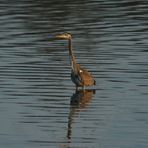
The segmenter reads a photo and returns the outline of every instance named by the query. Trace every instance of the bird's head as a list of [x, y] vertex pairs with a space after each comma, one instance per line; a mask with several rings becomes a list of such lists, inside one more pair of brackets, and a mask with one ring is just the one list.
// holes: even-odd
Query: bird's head
[[64, 33], [54, 36], [58, 39], [68, 40], [72, 38], [72, 37], [70, 33]]

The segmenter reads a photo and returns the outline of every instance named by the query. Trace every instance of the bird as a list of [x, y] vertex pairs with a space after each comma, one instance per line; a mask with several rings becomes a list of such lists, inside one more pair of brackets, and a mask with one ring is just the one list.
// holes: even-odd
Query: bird
[[77, 63], [76, 58], [72, 49], [72, 35], [70, 33], [64, 32], [66, 33], [59, 34], [54, 37], [57, 39], [64, 40], [68, 40], [68, 47], [70, 60], [71, 70], [71, 79], [74, 84], [75, 84], [76, 89], [77, 91], [79, 87], [82, 87], [84, 91], [85, 89], [85, 87], [90, 86], [96, 85], [96, 82], [93, 77], [91, 73], [87, 70], [81, 66], [79, 66], [81, 65]]

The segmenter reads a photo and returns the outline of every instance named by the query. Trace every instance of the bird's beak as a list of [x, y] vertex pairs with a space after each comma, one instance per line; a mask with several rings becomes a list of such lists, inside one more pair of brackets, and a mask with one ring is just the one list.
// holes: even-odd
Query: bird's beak
[[56, 35], [55, 38], [58, 39], [65, 39], [63, 40], [68, 39], [64, 36], [66, 35]]
[[50, 35], [49, 38], [50, 41], [59, 40], [60, 40], [65, 38], [61, 36], [63, 35], [53, 35], [55, 36]]

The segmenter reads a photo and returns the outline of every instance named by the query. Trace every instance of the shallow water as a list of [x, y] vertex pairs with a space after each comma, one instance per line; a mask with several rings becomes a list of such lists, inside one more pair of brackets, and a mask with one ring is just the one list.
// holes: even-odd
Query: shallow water
[[[9, 2], [6, 0], [1, 0], [0, 9], [0, 87], [0, 147], [11, 148], [35, 148], [41, 147], [64, 148], [127, 148], [148, 148], [148, 106], [148, 94], [147, 90], [148, 86], [148, 27], [148, 2], [143, 0], [135, 1], [130, 1], [125, 0], [119, 1], [113, 0], [107, 1], [103, 0], [69, 1], [64, 0], [60, 1], [50, 1], [46, 0], [42, 1], [26, 0]], [[75, 88], [70, 78], [70, 68], [69, 59], [66, 41], [50, 41], [51, 35], [67, 31], [72, 33], [73, 37], [73, 47], [78, 62], [92, 72], [97, 84], [92, 90], [75, 92]]]

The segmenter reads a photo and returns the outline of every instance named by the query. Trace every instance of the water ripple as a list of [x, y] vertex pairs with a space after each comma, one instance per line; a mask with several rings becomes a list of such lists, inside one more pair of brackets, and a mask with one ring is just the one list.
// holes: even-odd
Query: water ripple
[[[121, 147], [148, 147], [148, 140], [147, 127], [148, 123], [147, 118], [148, 113], [147, 106], [148, 70], [147, 66], [148, 62], [147, 37], [147, 27], [148, 21], [147, 16], [148, 12], [147, 8], [148, 4], [145, 0], [137, 1], [129, 1], [125, 0], [119, 1], [111, 0], [113, 1], [98, 0], [88, 1], [48, 1], [46, 0], [42, 1], [26, 0], [11, 2], [5, 0], [1, 0], [0, 19], [1, 32], [0, 37], [0, 92], [0, 108], [1, 112], [0, 135], [0, 145], [7, 148], [12, 147], [90, 147], [108, 147], [112, 148]], [[67, 45], [67, 41], [50, 41], [49, 36], [66, 31], [72, 33], [73, 37], [73, 47], [78, 63], [92, 72], [97, 85], [90, 90], [82, 91], [75, 91], [75, 87], [70, 78], [70, 66]]]

